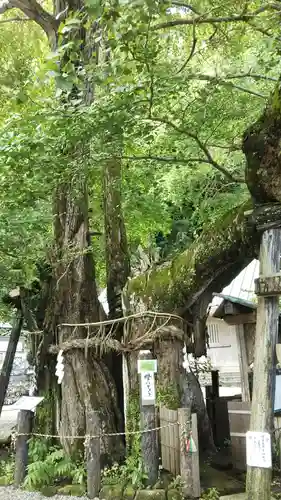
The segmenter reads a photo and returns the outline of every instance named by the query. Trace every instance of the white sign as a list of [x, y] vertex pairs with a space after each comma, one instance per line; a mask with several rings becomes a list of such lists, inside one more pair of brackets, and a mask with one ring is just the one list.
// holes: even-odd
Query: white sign
[[144, 359], [142, 360], [138, 360], [138, 373], [147, 372], [157, 373], [157, 360], [155, 359]]
[[63, 352], [64, 351], [60, 350], [57, 356], [57, 361], [55, 374], [58, 378], [58, 384], [61, 384], [64, 374], [64, 363]]
[[38, 404], [39, 404], [43, 401], [44, 397], [40, 397], [22, 396], [18, 401], [13, 404], [9, 406], [9, 410], [27, 410], [34, 411]]
[[153, 372], [142, 372], [141, 375], [141, 392], [142, 404], [145, 405], [153, 405], [155, 402], [155, 381]]
[[267, 468], [271, 468], [272, 466], [271, 441], [271, 437], [269, 433], [256, 432], [248, 431], [246, 434], [246, 445], [247, 461], [247, 465], [252, 467]]

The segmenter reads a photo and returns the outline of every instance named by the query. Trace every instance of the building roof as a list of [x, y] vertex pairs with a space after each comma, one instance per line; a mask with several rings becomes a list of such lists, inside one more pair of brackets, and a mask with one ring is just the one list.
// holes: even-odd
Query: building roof
[[228, 301], [233, 303], [234, 304], [242, 305], [243, 306], [252, 309], [256, 309], [257, 305], [256, 303], [237, 297], [233, 297], [229, 295], [222, 294], [216, 294], [215, 292], [214, 296], [217, 297], [222, 298], [224, 302], [225, 301]]
[[257, 304], [253, 302], [247, 301], [243, 299], [229, 296], [228, 295], [220, 294], [215, 294], [215, 296], [222, 298], [222, 302], [216, 307], [212, 313], [212, 316], [217, 318], [221, 318], [226, 317], [224, 316], [231, 313], [227, 312], [225, 308], [227, 303], [231, 302], [230, 303], [235, 305], [236, 307], [236, 313], [241, 313], [241, 314], [245, 313], [249, 313], [256, 309], [257, 308]]
[[210, 314], [212, 316], [216, 315], [217, 310], [223, 301], [227, 300], [231, 302], [239, 304], [245, 307], [248, 307], [252, 309], [256, 308], [256, 298], [254, 290], [254, 284], [255, 280], [259, 275], [259, 261], [255, 259], [249, 263], [249, 265], [244, 268], [232, 282], [221, 291], [217, 293], [213, 293], [214, 297], [211, 303]]

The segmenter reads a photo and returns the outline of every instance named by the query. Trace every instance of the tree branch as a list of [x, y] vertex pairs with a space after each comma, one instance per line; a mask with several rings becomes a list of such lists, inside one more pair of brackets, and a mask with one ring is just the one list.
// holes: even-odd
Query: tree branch
[[[273, 36], [274, 35], [267, 30], [258, 26], [252, 21], [248, 21], [248, 25], [255, 29], [255, 30], [268, 37], [272, 38]], [[280, 40], [280, 37], [277, 37], [278, 40]]]
[[195, 304], [204, 292], [222, 289], [232, 279], [255, 257], [259, 243], [259, 237], [246, 222], [244, 215], [244, 211], [252, 207], [250, 201], [231, 210], [227, 216], [224, 212], [219, 220], [218, 218], [215, 223], [202, 231], [201, 235], [182, 253], [174, 257], [172, 261], [166, 262], [164, 266], [158, 266], [146, 273], [129, 280], [124, 292], [126, 301], [134, 305], [134, 309], [165, 311], [181, 313]]
[[[224, 77], [224, 79], [214, 76], [202, 74], [188, 74], [187, 78], [191, 80], [191, 79], [205, 81], [209, 81], [209, 82], [223, 86], [229, 87], [255, 96], [263, 99], [267, 99], [267, 96], [256, 91], [249, 89], [246, 88], [228, 81], [224, 81], [227, 79], [235, 79], [235, 76], [230, 76]], [[271, 80], [274, 81], [276, 80]]]
[[191, 48], [190, 52], [186, 60], [179, 70], [178, 70], [176, 74], [178, 74], [182, 72], [185, 68], [193, 56], [195, 51], [197, 42], [196, 33], [196, 26], [194, 23], [193, 28], [193, 36]]
[[251, 78], [255, 80], [265, 80], [275, 82], [279, 81], [278, 80], [278, 78], [267, 76], [266, 75], [254, 74], [250, 72], [247, 73], [235, 75], [227, 75], [223, 78], [226, 79], [234, 79]]
[[197, 144], [199, 148], [203, 151], [210, 165], [211, 165], [223, 174], [227, 178], [232, 182], [241, 182], [241, 180], [236, 179], [228, 170], [221, 165], [216, 162], [208, 149], [205, 145], [199, 138], [196, 134], [187, 129], [182, 129], [173, 123], [168, 120], [160, 118], [154, 117], [156, 118], [152, 118], [152, 121], [164, 124], [172, 128], [179, 133], [187, 136], [194, 140]]
[[[124, 159], [132, 161], [149, 160], [162, 162], [167, 163], [189, 164], [192, 163], [203, 163], [208, 164], [212, 166], [214, 166], [213, 162], [206, 158], [185, 158], [169, 157], [165, 157], [150, 155], [146, 155], [142, 156], [123, 156], [122, 159]], [[241, 178], [235, 178], [231, 176], [231, 181], [235, 183], [245, 183], [245, 179]], [[232, 175], [230, 174], [228, 173], [228, 175]], [[222, 168], [224, 167], [219, 167]]]
[[142, 155], [134, 156], [136, 155], [132, 156], [122, 156], [122, 159], [134, 161], [149, 160], [157, 161], [166, 163], [170, 163], [189, 164], [190, 162], [194, 162], [211, 163], [205, 158], [185, 158], [169, 157], [165, 157], [154, 155]]
[[152, 27], [153, 30], [165, 29], [180, 26], [198, 24], [213, 24], [233, 22], [249, 22], [260, 14], [270, 10], [281, 11], [281, 5], [274, 3], [272, 3], [267, 5], [263, 6], [256, 10], [251, 13], [242, 13], [238, 15], [231, 15], [223, 17], [209, 17], [205, 14], [199, 15], [190, 19], [176, 19], [160, 23]]
[[21, 17], [16, 17], [12, 18], [0, 19], [0, 24], [2, 24], [12, 22], [22, 22], [31, 21], [31, 19], [26, 17], [27, 18]]
[[237, 151], [241, 151], [242, 147], [240, 143], [240, 145], [238, 144], [223, 145], [219, 144], [210, 144], [209, 142], [209, 147], [215, 148], [222, 149], [226, 150], [230, 152]]
[[[16, 8], [22, 11], [26, 15], [28, 19], [34, 21], [43, 29], [47, 36], [49, 40], [51, 47], [55, 47], [57, 32], [60, 21], [58, 20], [48, 12], [35, 0], [12, 0], [8, 1], [4, 0], [0, 1], [0, 14], [2, 14], [8, 10], [12, 8]], [[1, 20], [1, 22], [8, 22], [11, 20], [6, 20]], [[16, 20], [22, 20], [21, 18]]]

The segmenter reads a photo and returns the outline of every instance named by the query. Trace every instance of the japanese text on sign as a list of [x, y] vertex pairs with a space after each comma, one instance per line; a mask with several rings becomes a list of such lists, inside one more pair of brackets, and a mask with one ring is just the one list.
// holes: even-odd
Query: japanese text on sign
[[246, 441], [247, 461], [247, 465], [254, 467], [267, 468], [272, 468], [271, 445], [271, 439], [269, 433], [255, 432], [250, 431], [246, 433]]
[[155, 383], [154, 374], [151, 372], [142, 372], [141, 375], [141, 392], [142, 400], [143, 404], [154, 404], [155, 400]]

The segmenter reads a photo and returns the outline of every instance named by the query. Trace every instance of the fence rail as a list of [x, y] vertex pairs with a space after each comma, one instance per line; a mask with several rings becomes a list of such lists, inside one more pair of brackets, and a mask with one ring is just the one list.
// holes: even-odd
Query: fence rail
[[197, 418], [196, 414], [191, 415], [189, 408], [181, 408], [175, 411], [161, 407], [159, 411], [160, 415], [160, 426], [151, 428], [146, 428], [126, 433], [103, 433], [99, 424], [99, 412], [94, 412], [89, 421], [92, 426], [88, 426], [86, 435], [81, 436], [62, 436], [32, 432], [33, 412], [28, 410], [20, 410], [18, 414], [18, 427], [13, 436], [15, 441], [16, 457], [15, 483], [18, 487], [22, 483], [26, 473], [27, 466], [29, 437], [33, 437], [56, 439], [84, 439], [87, 460], [86, 464], [88, 473], [87, 478], [87, 489], [89, 498], [96, 498], [100, 483], [100, 440], [107, 436], [119, 436], [131, 434], [137, 434], [141, 435], [149, 433], [159, 433], [162, 462], [163, 468], [169, 471], [175, 476], [181, 475], [189, 495], [193, 492], [193, 497], [198, 498], [201, 492], [200, 487], [198, 440], [197, 429]]
[[[199, 450], [197, 424], [197, 414], [190, 415], [189, 422], [186, 413], [186, 409], [182, 408], [177, 410], [171, 410], [161, 406], [159, 411], [160, 417], [160, 436], [162, 464], [163, 468], [169, 471], [175, 476], [181, 475], [183, 480], [186, 475], [191, 483], [190, 487], [194, 498], [198, 498], [201, 494], [199, 460]], [[191, 452], [187, 452], [188, 441], [192, 440], [194, 448]], [[180, 422], [178, 426], [174, 425], [176, 422]]]
[[[174, 425], [178, 420], [178, 410], [171, 410], [164, 407], [160, 407], [160, 424], [161, 432], [160, 430], [161, 450], [162, 464], [163, 468], [169, 471], [176, 476], [180, 474], [180, 446], [179, 431], [179, 427]], [[172, 425], [171, 429], [168, 427]]]

